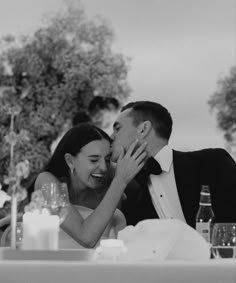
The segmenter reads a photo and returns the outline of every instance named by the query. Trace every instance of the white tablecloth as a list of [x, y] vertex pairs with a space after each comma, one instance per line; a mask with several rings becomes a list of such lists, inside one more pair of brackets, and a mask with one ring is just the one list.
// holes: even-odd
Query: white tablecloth
[[189, 262], [174, 262], [168, 261], [161, 263], [113, 263], [102, 263], [79, 261], [26, 261], [0, 260], [0, 282], [8, 283], [21, 283], [26, 282], [45, 283], [49, 282], [62, 283], [122, 283], [171, 283], [236, 283], [236, 260], [210, 260], [206, 262], [199, 263]]

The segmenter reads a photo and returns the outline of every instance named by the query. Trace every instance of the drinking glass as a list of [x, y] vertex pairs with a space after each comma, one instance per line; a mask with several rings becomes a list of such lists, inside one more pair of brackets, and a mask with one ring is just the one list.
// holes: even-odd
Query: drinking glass
[[213, 227], [212, 236], [212, 251], [213, 257], [218, 259], [221, 258], [236, 258], [236, 223], [215, 223]]
[[58, 215], [60, 220], [60, 224], [63, 222], [66, 217], [68, 211], [69, 201], [68, 191], [66, 183], [58, 183], [50, 182], [48, 183], [44, 183], [42, 186], [42, 193], [44, 198], [44, 202], [43, 207], [48, 209], [51, 215]]

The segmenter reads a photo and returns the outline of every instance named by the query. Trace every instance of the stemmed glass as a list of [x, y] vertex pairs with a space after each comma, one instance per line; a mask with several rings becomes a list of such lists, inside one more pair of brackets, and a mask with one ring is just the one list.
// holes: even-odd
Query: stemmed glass
[[217, 223], [213, 225], [212, 238], [212, 251], [213, 257], [218, 259], [221, 258], [236, 258], [236, 223]]
[[69, 203], [69, 199], [67, 185], [66, 183], [60, 183], [50, 182], [48, 183], [44, 183], [42, 186], [42, 193], [44, 198], [44, 202], [43, 207], [48, 209], [50, 213], [50, 214], [59, 216], [60, 224], [65, 220], [68, 210]]

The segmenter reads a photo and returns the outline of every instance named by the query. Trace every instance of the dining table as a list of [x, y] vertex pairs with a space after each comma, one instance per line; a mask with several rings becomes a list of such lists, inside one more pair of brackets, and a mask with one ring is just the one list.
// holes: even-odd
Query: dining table
[[[41, 256], [33, 258], [30, 256], [22, 256], [21, 254], [12, 252], [4, 256], [0, 251], [0, 282], [8, 283], [23, 283], [27, 282], [38, 283], [44, 282], [67, 283], [104, 283], [108, 282], [115, 283], [125, 282], [132, 283], [181, 283], [236, 283], [236, 259], [212, 259], [201, 261], [167, 260], [161, 261], [141, 261], [133, 262], [111, 261], [97, 261], [85, 256], [86, 251], [62, 251], [55, 256], [50, 256], [50, 253], [41, 253]], [[86, 252], [91, 254], [91, 249]]]

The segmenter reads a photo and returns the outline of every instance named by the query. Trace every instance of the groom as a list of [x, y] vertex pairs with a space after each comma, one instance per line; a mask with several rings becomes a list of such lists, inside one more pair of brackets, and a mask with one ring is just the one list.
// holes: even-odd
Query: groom
[[[112, 143], [112, 161], [116, 163], [122, 146], [126, 150], [133, 141], [137, 139], [141, 142], [148, 141], [147, 152], [149, 157], [146, 168], [136, 176], [136, 186], [128, 186], [125, 192], [126, 198], [123, 202], [121, 209], [125, 216], [128, 225], [134, 225], [140, 221], [145, 219], [156, 218], [176, 218], [184, 221], [191, 226], [195, 228], [195, 219], [199, 205], [200, 191], [202, 185], [209, 185], [211, 194], [212, 206], [215, 216], [215, 222], [236, 222], [236, 164], [229, 154], [223, 149], [207, 149], [189, 152], [182, 152], [174, 150], [168, 145], [169, 140], [172, 130], [172, 119], [170, 114], [167, 109], [160, 104], [148, 101], [138, 101], [125, 105], [113, 126]], [[151, 162], [156, 166], [155, 172], [148, 172], [147, 168]]]

